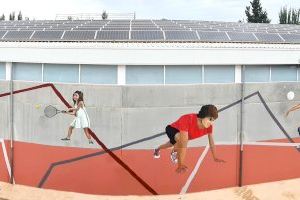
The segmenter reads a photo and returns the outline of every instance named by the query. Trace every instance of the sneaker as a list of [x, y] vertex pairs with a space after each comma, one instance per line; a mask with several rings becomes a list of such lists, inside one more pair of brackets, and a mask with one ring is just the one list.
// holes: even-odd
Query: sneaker
[[177, 152], [173, 151], [172, 151], [170, 156], [172, 163], [176, 164], [178, 161], [177, 156]]
[[160, 158], [160, 150], [158, 149], [154, 149], [154, 158]]
[[61, 140], [65, 141], [69, 141], [71, 139], [69, 138], [65, 137], [67, 138], [62, 138]]

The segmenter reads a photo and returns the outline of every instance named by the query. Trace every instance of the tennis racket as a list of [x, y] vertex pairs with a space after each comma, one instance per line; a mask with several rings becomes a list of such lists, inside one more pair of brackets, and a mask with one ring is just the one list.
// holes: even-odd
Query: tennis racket
[[46, 117], [51, 118], [60, 113], [67, 113], [67, 112], [63, 110], [59, 110], [53, 106], [51, 105], [48, 106], [44, 109], [44, 113]]

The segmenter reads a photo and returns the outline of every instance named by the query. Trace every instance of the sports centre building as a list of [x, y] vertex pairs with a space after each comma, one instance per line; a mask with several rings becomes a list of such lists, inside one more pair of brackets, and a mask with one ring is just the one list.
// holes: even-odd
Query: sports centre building
[[[92, 194], [125, 195], [182, 194], [300, 177], [300, 140], [298, 130], [300, 113], [295, 112], [286, 117], [285, 112], [300, 100], [300, 25], [259, 24], [227, 22], [177, 20], [39, 20], [37, 21], [0, 21], [0, 28], [0, 128], [0, 136], [2, 145], [0, 157], [0, 180], [35, 187]], [[218, 155], [227, 162], [223, 164], [214, 162], [208, 147], [206, 137], [191, 141], [188, 146], [186, 161], [189, 170], [183, 174], [175, 173], [176, 165], [170, 162], [170, 150], [162, 151], [160, 159], [153, 159], [153, 149], [168, 139], [164, 133], [165, 127], [186, 113], [197, 113], [203, 104], [215, 104], [219, 110], [219, 118], [215, 121], [213, 133]], [[70, 141], [60, 141], [66, 135], [72, 116], [59, 114], [51, 118], [44, 117], [44, 108], [50, 104], [62, 110], [72, 105], [72, 93], [77, 90], [82, 91], [89, 116], [94, 144], [88, 144], [82, 129], [76, 130]], [[295, 98], [290, 101], [285, 98], [289, 91], [295, 92]]]

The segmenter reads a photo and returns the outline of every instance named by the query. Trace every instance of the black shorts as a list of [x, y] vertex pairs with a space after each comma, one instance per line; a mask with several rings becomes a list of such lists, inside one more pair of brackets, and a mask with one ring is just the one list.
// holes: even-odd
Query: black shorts
[[178, 132], [180, 132], [179, 130], [169, 125], [168, 125], [165, 130], [166, 130], [166, 133], [169, 139], [170, 139], [170, 143], [174, 145], [176, 143], [175, 136]]

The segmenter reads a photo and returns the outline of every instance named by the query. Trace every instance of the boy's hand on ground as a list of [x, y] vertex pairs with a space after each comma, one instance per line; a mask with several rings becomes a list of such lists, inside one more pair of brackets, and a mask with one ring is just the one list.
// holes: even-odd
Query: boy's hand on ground
[[218, 158], [214, 158], [215, 163], [216, 162], [225, 163], [226, 161]]
[[186, 167], [188, 166], [183, 165], [179, 165], [176, 170], [177, 173], [182, 173], [186, 172], [188, 168]]

